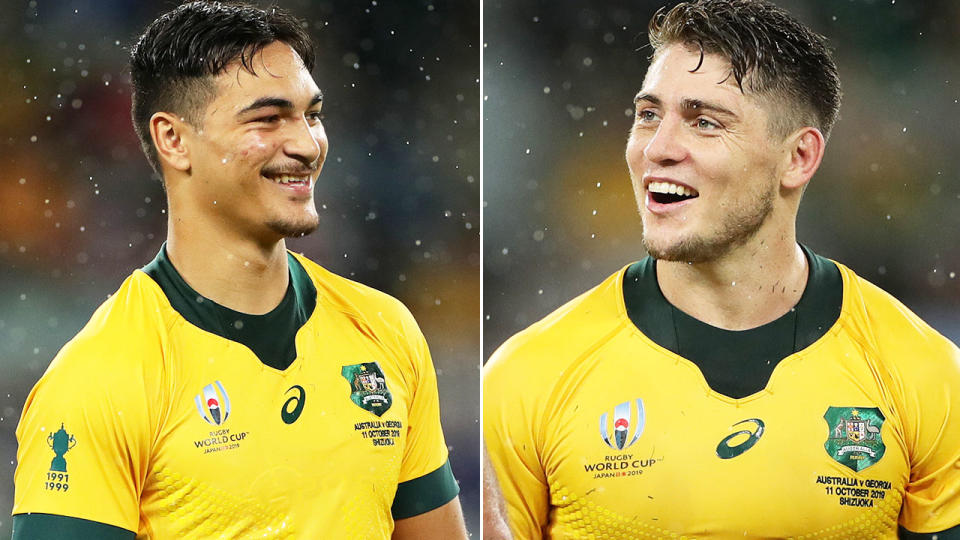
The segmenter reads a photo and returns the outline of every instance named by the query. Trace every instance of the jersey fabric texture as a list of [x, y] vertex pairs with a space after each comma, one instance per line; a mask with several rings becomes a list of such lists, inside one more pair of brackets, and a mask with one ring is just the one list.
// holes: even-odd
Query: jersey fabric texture
[[114, 295], [101, 306], [81, 332], [62, 349], [28, 397], [17, 431], [19, 445], [13, 514], [40, 513], [79, 518], [135, 531], [138, 538], [390, 538], [394, 520], [421, 514], [451, 501], [459, 491], [450, 469], [440, 424], [435, 372], [423, 336], [407, 309], [390, 296], [332, 274], [301, 256], [288, 254], [291, 284], [283, 303], [269, 315], [243, 316], [201, 297], [179, 276], [163, 252], [143, 271], [135, 271]]
[[[945, 530], [960, 524], [960, 354], [955, 346], [890, 296], [845, 267], [806, 251], [811, 271], [802, 299], [793, 311], [769, 325], [743, 332], [702, 332], [698, 343], [694, 323], [673, 312], [656, 283], [655, 262], [649, 258], [631, 265], [506, 342], [492, 357], [484, 373], [484, 436], [507, 503], [508, 520], [516, 538], [896, 538], [898, 526], [919, 533]], [[759, 349], [738, 351], [745, 365], [736, 366], [731, 345]], [[764, 336], [779, 343], [762, 344]]]

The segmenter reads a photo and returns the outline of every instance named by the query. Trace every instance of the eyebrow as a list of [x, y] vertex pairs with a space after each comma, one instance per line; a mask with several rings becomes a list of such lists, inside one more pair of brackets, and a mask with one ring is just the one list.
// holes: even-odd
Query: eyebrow
[[[252, 103], [238, 112], [236, 116], [241, 116], [249, 112], [265, 108], [274, 107], [285, 109], [293, 109], [294, 105], [290, 100], [278, 97], [263, 97], [256, 100]], [[307, 108], [313, 107], [317, 104], [322, 102], [323, 97], [321, 92], [317, 92], [312, 98]]]
[[[686, 111], [707, 111], [723, 115], [734, 118], [738, 118], [737, 114], [731, 110], [718, 104], [711, 102], [698, 99], [688, 98], [681, 99], [681, 108]], [[661, 106], [662, 102], [657, 96], [645, 93], [639, 93], [634, 100], [635, 104], [645, 101], [649, 102], [657, 106]]]

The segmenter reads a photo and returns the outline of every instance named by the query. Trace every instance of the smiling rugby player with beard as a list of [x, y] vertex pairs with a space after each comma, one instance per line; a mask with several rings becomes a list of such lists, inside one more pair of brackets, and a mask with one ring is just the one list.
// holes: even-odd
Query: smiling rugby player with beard
[[505, 499], [509, 524], [515, 538], [958, 538], [960, 529], [960, 355], [956, 347], [893, 298], [842, 265], [822, 257], [796, 241], [796, 218], [803, 190], [818, 169], [840, 105], [840, 80], [825, 41], [783, 10], [764, 0], [699, 0], [660, 11], [650, 23], [651, 64], [635, 100], [635, 115], [625, 153], [643, 224], [643, 242], [650, 256], [627, 267], [504, 343], [486, 364], [484, 380], [484, 438]]

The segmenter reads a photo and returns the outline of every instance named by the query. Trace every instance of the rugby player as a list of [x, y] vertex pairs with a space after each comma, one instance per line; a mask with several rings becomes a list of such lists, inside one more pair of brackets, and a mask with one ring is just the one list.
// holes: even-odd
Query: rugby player
[[132, 274], [56, 357], [27, 399], [17, 433], [19, 443], [13, 526], [15, 539], [252, 538], [467, 538], [440, 424], [436, 378], [425, 341], [410, 313], [396, 299], [335, 275], [285, 248], [285, 238], [306, 235], [319, 226], [312, 192], [329, 146], [321, 120], [322, 95], [311, 75], [316, 51], [300, 20], [277, 8], [262, 10], [248, 5], [194, 2], [173, 9], [149, 25], [132, 50], [133, 121], [148, 160], [164, 179], [169, 211], [167, 241], [153, 261]]
[[504, 343], [493, 355], [484, 374], [484, 435], [506, 501], [509, 524], [516, 538], [959, 538], [960, 525], [960, 351], [891, 296], [839, 264], [797, 243], [795, 222], [802, 192], [819, 166], [840, 105], [841, 90], [836, 67], [823, 38], [765, 0], [697, 0], [657, 12], [649, 26], [652, 60], [635, 100], [635, 116], [625, 155], [643, 223], [643, 242], [649, 256], [630, 265]]

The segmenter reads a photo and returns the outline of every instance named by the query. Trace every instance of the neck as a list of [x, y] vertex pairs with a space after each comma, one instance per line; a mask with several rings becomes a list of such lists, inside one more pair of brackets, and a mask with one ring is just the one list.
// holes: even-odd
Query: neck
[[260, 242], [213, 220], [206, 220], [198, 216], [191, 216], [189, 220], [173, 212], [172, 207], [168, 224], [167, 254], [172, 264], [187, 283], [201, 295], [219, 304], [239, 312], [250, 314], [266, 314], [282, 302], [289, 282], [289, 275], [285, 243], [283, 239]]
[[730, 330], [743, 330], [757, 327], [773, 321], [785, 314], [796, 305], [803, 293], [808, 277], [808, 263], [802, 250], [796, 242], [795, 233], [791, 232], [772, 239], [756, 237], [714, 261], [695, 263], [657, 261], [657, 279], [664, 296], [672, 305], [695, 318], [713, 326]]

